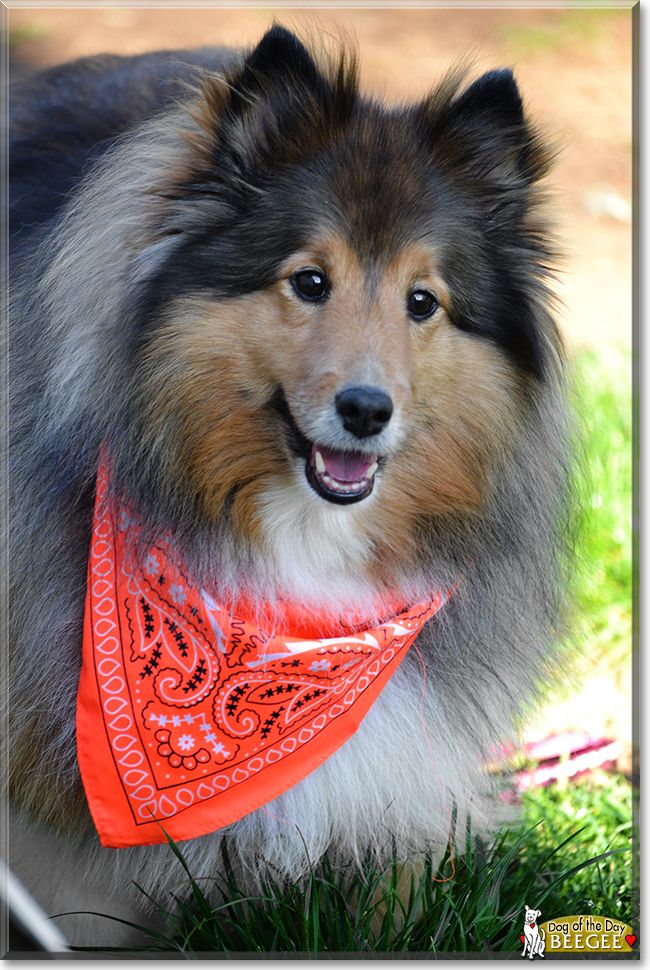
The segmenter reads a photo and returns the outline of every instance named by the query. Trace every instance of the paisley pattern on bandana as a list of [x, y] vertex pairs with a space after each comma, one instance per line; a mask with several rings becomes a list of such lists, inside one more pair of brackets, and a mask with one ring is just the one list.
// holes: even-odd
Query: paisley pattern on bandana
[[[187, 839], [212, 832], [239, 819], [297, 783], [337, 750], [354, 732], [424, 624], [446, 601], [449, 594], [435, 593], [429, 602], [402, 607], [377, 627], [360, 631], [351, 618], [327, 616], [319, 628], [317, 616], [303, 637], [258, 628], [243, 608], [230, 612], [192, 584], [177, 554], [162, 539], [141, 559], [133, 555], [139, 524], [131, 512], [110, 498], [108, 464], [104, 459], [99, 468], [88, 574], [82, 667], [77, 708], [77, 737], [79, 761], [87, 798], [102, 844], [117, 847], [166, 841], [163, 829], [174, 839]], [[284, 606], [285, 628], [300, 632], [300, 612]], [[329, 636], [313, 636], [314, 629]]]

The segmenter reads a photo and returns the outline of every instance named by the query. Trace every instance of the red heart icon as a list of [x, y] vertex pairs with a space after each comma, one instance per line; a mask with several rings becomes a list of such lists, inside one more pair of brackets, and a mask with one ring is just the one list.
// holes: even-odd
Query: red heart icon
[[520, 939], [523, 944], [525, 942], [525, 938], [524, 935], [520, 935]]
[[625, 939], [630, 947], [631, 947], [636, 940], [637, 939], [636, 935], [626, 935]]

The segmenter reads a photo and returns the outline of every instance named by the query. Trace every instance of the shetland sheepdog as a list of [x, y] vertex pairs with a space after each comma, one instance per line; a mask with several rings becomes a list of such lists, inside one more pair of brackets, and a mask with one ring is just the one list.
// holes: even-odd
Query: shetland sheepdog
[[[163, 537], [181, 558], [185, 577], [212, 602], [264, 613], [265, 631], [272, 636], [286, 603], [308, 627], [320, 616], [361, 616], [353, 634], [443, 589], [446, 596], [349, 736], [298, 778], [290, 772], [269, 801], [180, 844], [195, 877], [217, 873], [224, 843], [243, 880], [296, 879], [327, 853], [334, 864], [397, 852], [403, 857], [448, 842], [451, 813], [485, 822], [494, 800], [484, 761], [493, 744], [514, 736], [517, 716], [533, 694], [563, 617], [570, 477], [562, 344], [553, 318], [551, 281], [555, 256], [540, 187], [552, 154], [526, 114], [511, 70], [494, 70], [473, 80], [457, 69], [418, 103], [391, 107], [360, 93], [354, 53], [311, 52], [291, 33], [276, 25], [248, 53], [219, 49], [89, 58], [33, 75], [16, 86], [11, 114], [11, 440], [9, 742], [10, 792], [16, 827], [12, 864], [50, 912], [70, 905], [72, 883], [85, 901], [135, 880], [153, 893], [181, 883], [165, 845], [101, 846], [79, 771], [75, 726], [92, 527], [101, 455], [110, 455], [108, 492], [137, 515], [143, 549]], [[161, 732], [158, 750], [171, 760], [170, 733]], [[180, 698], [168, 710], [192, 715]]]

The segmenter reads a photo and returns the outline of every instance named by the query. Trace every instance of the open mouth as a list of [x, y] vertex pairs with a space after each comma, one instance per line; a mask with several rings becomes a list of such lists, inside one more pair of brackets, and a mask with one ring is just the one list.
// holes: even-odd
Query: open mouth
[[346, 452], [332, 449], [312, 443], [310, 460], [306, 463], [306, 474], [308, 482], [319, 495], [329, 501], [340, 504], [349, 504], [367, 498], [373, 490], [375, 475], [378, 468], [377, 455], [354, 451]]
[[314, 491], [322, 498], [334, 504], [346, 505], [364, 500], [372, 493], [380, 459], [376, 454], [353, 450], [338, 450], [310, 441], [299, 429], [292, 415], [283, 392], [278, 392], [273, 402], [275, 409], [286, 426], [292, 451], [305, 460], [305, 473], [307, 481]]

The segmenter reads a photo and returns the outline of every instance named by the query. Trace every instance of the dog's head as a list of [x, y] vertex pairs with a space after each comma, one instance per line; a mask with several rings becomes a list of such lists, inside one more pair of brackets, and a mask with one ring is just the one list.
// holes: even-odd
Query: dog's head
[[525, 907], [526, 911], [525, 916], [525, 923], [529, 925], [533, 924], [537, 922], [541, 914], [541, 910], [537, 910], [531, 909], [526, 905]]
[[545, 281], [549, 258], [543, 228], [537, 219], [533, 185], [545, 172], [550, 158], [528, 124], [511, 71], [493, 71], [467, 86], [461, 73], [449, 77], [424, 102], [399, 109], [359, 96], [353, 59], [347, 53], [321, 66], [293, 35], [276, 26], [230, 76], [208, 78], [192, 109], [193, 123], [179, 131], [180, 158], [157, 190], [162, 208], [153, 246], [166, 254], [147, 284], [140, 311], [138, 438], [146, 450], [212, 522], [227, 513], [240, 531], [252, 537], [279, 514], [275, 495], [295, 496], [282, 514], [298, 521], [351, 507], [369, 534], [393, 534], [392, 547], [429, 517], [472, 515], [482, 508], [496, 468], [509, 457], [537, 387], [547, 379], [558, 341], [546, 305]]

